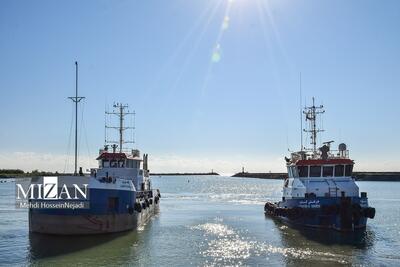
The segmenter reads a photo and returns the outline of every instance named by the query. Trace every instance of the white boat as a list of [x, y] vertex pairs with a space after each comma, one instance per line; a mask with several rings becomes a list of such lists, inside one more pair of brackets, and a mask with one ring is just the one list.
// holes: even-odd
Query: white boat
[[360, 192], [352, 173], [354, 164], [353, 160], [349, 158], [349, 152], [345, 143], [339, 144], [337, 151], [331, 150], [332, 141], [326, 142], [317, 150], [317, 134], [322, 130], [317, 127], [317, 115], [324, 113], [323, 106], [315, 106], [313, 97], [313, 106], [305, 108], [304, 113], [310, 129], [304, 131], [310, 133], [312, 148], [308, 149], [302, 147], [300, 151], [291, 153], [290, 158], [286, 158], [286, 165], [288, 172], [288, 177], [284, 179], [282, 200], [274, 203], [267, 202], [264, 208], [265, 214], [279, 219], [292, 225], [333, 229], [341, 231], [351, 231], [365, 228], [368, 218], [375, 218], [375, 209], [369, 206], [366, 192]]

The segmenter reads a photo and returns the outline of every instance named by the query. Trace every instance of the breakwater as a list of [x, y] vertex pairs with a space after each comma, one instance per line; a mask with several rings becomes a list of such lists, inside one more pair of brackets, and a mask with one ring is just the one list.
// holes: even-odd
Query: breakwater
[[[353, 172], [353, 177], [358, 181], [400, 181], [400, 172]], [[241, 172], [233, 175], [232, 177], [254, 178], [267, 179], [283, 179], [287, 177], [287, 173], [257, 173], [245, 172]]]

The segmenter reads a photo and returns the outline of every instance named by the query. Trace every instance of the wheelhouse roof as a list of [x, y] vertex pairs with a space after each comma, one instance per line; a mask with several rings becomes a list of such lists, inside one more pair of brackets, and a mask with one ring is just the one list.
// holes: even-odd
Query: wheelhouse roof
[[344, 164], [349, 165], [349, 164], [353, 165], [354, 163], [354, 161], [350, 159], [325, 159], [327, 160], [319, 159], [311, 159], [307, 160], [299, 160], [294, 163], [297, 166], [302, 166], [317, 165]]
[[131, 159], [137, 161], [142, 161], [142, 159], [138, 157], [133, 157], [124, 153], [115, 153], [103, 152], [96, 160], [104, 159], [107, 160], [120, 160]]

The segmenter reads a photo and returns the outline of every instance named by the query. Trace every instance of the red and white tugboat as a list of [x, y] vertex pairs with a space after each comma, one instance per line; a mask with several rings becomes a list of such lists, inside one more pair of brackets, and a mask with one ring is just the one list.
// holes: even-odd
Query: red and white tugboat
[[288, 223], [294, 225], [322, 228], [328, 228], [343, 231], [351, 231], [366, 228], [367, 218], [375, 218], [375, 209], [369, 206], [366, 192], [359, 193], [359, 189], [352, 175], [354, 161], [349, 158], [349, 153], [344, 143], [340, 144], [337, 151], [331, 150], [331, 141], [323, 143], [322, 147], [317, 149], [317, 134], [322, 131], [317, 125], [317, 116], [324, 113], [323, 106], [315, 106], [313, 97], [313, 103], [311, 107], [306, 107], [303, 112], [309, 129], [303, 131], [310, 134], [312, 149], [303, 148], [299, 151], [292, 153], [290, 158], [285, 158], [289, 177], [284, 180], [282, 200], [276, 203], [266, 202], [264, 209], [266, 215], [279, 218]]

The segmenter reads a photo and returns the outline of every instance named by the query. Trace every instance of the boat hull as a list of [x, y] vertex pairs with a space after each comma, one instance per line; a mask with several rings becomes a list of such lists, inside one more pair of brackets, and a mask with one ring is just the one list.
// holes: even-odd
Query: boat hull
[[266, 215], [277, 218], [286, 223], [291, 225], [317, 228], [332, 229], [340, 231], [354, 231], [359, 229], [363, 229], [366, 227], [368, 218], [374, 218], [375, 214], [375, 209], [368, 206], [367, 198], [351, 197], [326, 198], [304, 199], [292, 199], [275, 203], [267, 202], [264, 209]]
[[[159, 211], [159, 201], [160, 195], [158, 190], [153, 190], [143, 194], [143, 192], [139, 192], [112, 190], [95, 190], [91, 190], [90, 208], [73, 210], [69, 209], [30, 209], [29, 214], [29, 230], [36, 233], [60, 235], [77, 235], [98, 234], [113, 233], [131, 230], [135, 229], [146, 223], [151, 217]], [[118, 204], [115, 210], [111, 211], [107, 205], [107, 198], [118, 196]], [[139, 208], [135, 208], [135, 203], [140, 201], [141, 204]], [[140, 197], [137, 193], [142, 193]]]
[[152, 216], [158, 212], [159, 208], [159, 204], [154, 204], [139, 212], [134, 211], [134, 214], [120, 214], [98, 215], [54, 215], [35, 213], [30, 213], [29, 222], [30, 231], [33, 232], [46, 234], [65, 235], [75, 235], [98, 234], [121, 232], [135, 229], [146, 223]]

